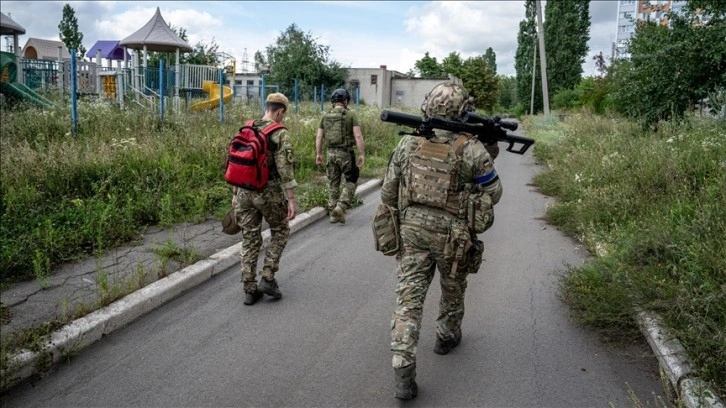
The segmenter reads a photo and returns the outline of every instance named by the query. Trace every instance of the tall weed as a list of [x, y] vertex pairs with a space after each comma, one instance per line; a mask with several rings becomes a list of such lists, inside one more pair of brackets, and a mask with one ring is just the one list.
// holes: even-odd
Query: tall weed
[[[53, 266], [101, 251], [132, 240], [149, 225], [201, 221], [224, 213], [228, 207], [232, 188], [223, 181], [227, 144], [245, 120], [261, 117], [261, 105], [230, 104], [225, 106], [223, 124], [219, 120], [219, 111], [170, 113], [161, 124], [157, 112], [128, 104], [127, 109], [120, 109], [99, 100], [81, 99], [78, 111], [78, 133], [72, 136], [70, 130], [71, 119], [68, 100], [59, 100], [53, 109], [41, 110], [33, 108], [5, 111], [0, 126], [1, 185], [0, 192], [0, 276], [4, 282], [41, 276], [46, 277]], [[312, 193], [326, 183], [324, 166], [315, 166], [315, 137], [322, 112], [311, 103], [302, 103], [297, 114], [291, 110], [282, 123], [290, 130], [295, 158], [296, 180]], [[362, 105], [358, 112], [366, 145], [367, 164], [361, 169], [361, 177], [381, 176], [390, 154], [398, 140], [394, 133], [397, 126], [379, 121], [380, 109]], [[303, 203], [316, 206], [320, 200], [315, 193]]]
[[549, 221], [581, 240], [597, 256], [579, 268], [574, 268], [562, 280], [562, 294], [583, 321], [612, 333], [633, 334], [637, 328], [631, 319], [636, 310], [643, 308], [659, 312], [681, 340], [704, 377], [723, 395], [726, 389], [726, 224], [726, 122], [696, 117], [684, 124], [662, 123], [656, 132], [645, 132], [636, 124], [619, 119], [596, 116], [573, 116], [565, 122], [546, 122], [537, 118], [528, 118], [525, 126], [528, 136], [536, 138], [535, 155], [547, 168], [535, 177], [535, 182], [542, 191], [560, 200], [546, 211]]

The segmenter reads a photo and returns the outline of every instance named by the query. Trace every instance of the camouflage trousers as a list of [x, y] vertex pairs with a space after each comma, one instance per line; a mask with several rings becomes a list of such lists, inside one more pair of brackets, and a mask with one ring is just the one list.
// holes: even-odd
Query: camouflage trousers
[[[328, 205], [331, 210], [339, 205], [344, 209], [350, 208], [356, 190], [359, 171], [355, 162], [355, 156], [352, 149], [342, 148], [327, 148], [327, 176], [329, 184], [328, 189]], [[341, 184], [345, 177], [342, 194], [341, 193]]]
[[439, 312], [436, 324], [437, 337], [448, 342], [461, 333], [461, 324], [464, 314], [464, 296], [467, 285], [464, 265], [459, 265], [455, 278], [449, 276], [453, 262], [444, 258], [444, 249], [449, 238], [449, 234], [403, 224], [400, 229], [403, 251], [398, 256], [397, 278], [398, 282], [396, 290], [397, 298], [391, 324], [391, 349], [393, 353], [392, 365], [394, 369], [406, 367], [416, 362], [416, 355], [422, 318], [424, 301], [429, 287], [438, 267], [441, 290], [441, 298], [439, 302]]
[[271, 236], [270, 242], [265, 252], [263, 269], [261, 275], [266, 278], [272, 279], [279, 268], [279, 262], [283, 251], [288, 241], [290, 230], [287, 219], [287, 200], [279, 184], [271, 182], [262, 191], [256, 192], [243, 189], [238, 189], [236, 207], [236, 218], [242, 234], [242, 245], [240, 253], [241, 267], [241, 278], [246, 292], [254, 292], [257, 286], [256, 273], [258, 259], [262, 244], [261, 224], [263, 217], [269, 225]]

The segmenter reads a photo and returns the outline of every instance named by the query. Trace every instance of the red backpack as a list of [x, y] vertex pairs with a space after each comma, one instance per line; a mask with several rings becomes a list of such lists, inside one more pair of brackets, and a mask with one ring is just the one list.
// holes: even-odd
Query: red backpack
[[265, 187], [269, 178], [268, 159], [267, 155], [268, 147], [268, 135], [284, 126], [275, 122], [260, 130], [253, 126], [254, 120], [246, 121], [244, 126], [240, 128], [238, 134], [230, 141], [225, 180], [229, 184], [250, 190], [257, 191]]

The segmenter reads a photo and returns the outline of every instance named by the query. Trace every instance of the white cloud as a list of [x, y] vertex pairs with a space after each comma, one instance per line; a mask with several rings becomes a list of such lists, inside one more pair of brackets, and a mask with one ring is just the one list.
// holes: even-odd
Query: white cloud
[[499, 73], [514, 74], [513, 58], [517, 45], [517, 34], [520, 22], [524, 17], [524, 2], [505, 1], [461, 2], [437, 1], [418, 8], [412, 8], [404, 23], [407, 32], [412, 34], [420, 40], [419, 45], [415, 47], [419, 60], [427, 50], [430, 56], [435, 57], [440, 61], [451, 52], [458, 52], [465, 58], [482, 54], [491, 46], [496, 54]]

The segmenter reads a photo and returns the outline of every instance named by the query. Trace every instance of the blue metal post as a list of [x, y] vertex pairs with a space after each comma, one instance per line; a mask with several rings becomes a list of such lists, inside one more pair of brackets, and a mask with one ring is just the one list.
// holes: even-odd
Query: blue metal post
[[77, 94], [76, 96], [77, 88], [77, 79], [76, 56], [76, 49], [70, 49], [71, 59], [71, 70], [70, 74], [71, 80], [71, 111], [72, 129], [72, 133], [75, 135], [77, 131]]
[[321, 85], [320, 99], [321, 105], [321, 112], [325, 111], [324, 110], [324, 85]]
[[164, 58], [160, 59], [159, 72], [159, 95], [160, 99], [159, 108], [160, 118], [163, 122], [164, 116], [164, 62]]
[[264, 115], [264, 109], [266, 97], [265, 94], [265, 77], [263, 74], [261, 77], [261, 99], [262, 111], [262, 115]]
[[314, 87], [314, 111], [317, 112], [317, 87]]
[[356, 111], [359, 111], [360, 97], [360, 88], [356, 88]]
[[295, 113], [298, 113], [298, 81], [296, 78], [294, 81], [294, 103], [295, 107], [294, 109]]
[[219, 73], [220, 93], [220, 123], [224, 123], [224, 102], [223, 98], [224, 76], [224, 70], [220, 69]]

